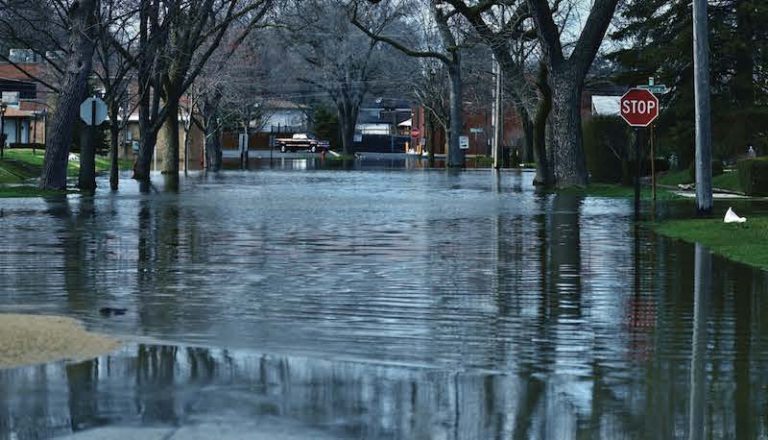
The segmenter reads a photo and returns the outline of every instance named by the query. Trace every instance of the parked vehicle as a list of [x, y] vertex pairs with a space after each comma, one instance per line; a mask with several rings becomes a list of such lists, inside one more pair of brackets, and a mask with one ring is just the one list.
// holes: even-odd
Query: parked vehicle
[[302, 133], [296, 133], [290, 138], [278, 138], [275, 140], [277, 149], [278, 147], [282, 153], [290, 151], [292, 152], [298, 150], [308, 150], [313, 153], [329, 149], [329, 141], [319, 140], [310, 134]]

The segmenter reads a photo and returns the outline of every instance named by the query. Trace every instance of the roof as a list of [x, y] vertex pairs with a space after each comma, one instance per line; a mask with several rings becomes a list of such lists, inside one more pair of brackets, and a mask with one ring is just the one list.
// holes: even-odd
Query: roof
[[308, 105], [298, 104], [292, 101], [277, 99], [269, 99], [263, 102], [262, 107], [273, 110], [303, 110], [308, 108]]
[[34, 117], [35, 111], [21, 110], [17, 107], [13, 106], [8, 106], [4, 114], [4, 118], [19, 118]]
[[592, 96], [592, 114], [598, 116], [620, 116], [620, 102], [621, 96]]
[[410, 110], [412, 106], [411, 102], [405, 99], [397, 98], [377, 98], [370, 100], [366, 100], [360, 108], [375, 108], [389, 110], [393, 108], [399, 110]]
[[383, 124], [392, 125], [394, 115], [395, 122], [399, 124], [412, 118], [412, 112], [410, 108], [397, 109], [394, 111], [385, 110], [381, 108], [364, 107], [360, 109], [357, 122], [359, 124]]
[[[13, 65], [5, 63], [0, 63], [0, 79], [22, 81], [34, 81], [23, 72], [27, 72], [36, 77], [40, 77], [46, 75], [46, 69], [44, 64], [38, 63], [18, 63], [19, 68]], [[20, 67], [23, 71], [19, 69]]]

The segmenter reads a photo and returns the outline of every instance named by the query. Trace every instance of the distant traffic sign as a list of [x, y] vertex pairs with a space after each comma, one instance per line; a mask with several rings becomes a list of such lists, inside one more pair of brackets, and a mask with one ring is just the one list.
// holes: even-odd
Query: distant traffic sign
[[646, 127], [658, 117], [659, 111], [659, 103], [658, 98], [649, 90], [638, 88], [630, 90], [621, 97], [620, 102], [620, 112], [621, 116], [630, 126], [637, 127]]
[[661, 84], [662, 85], [640, 85], [636, 88], [648, 90], [652, 93], [655, 94], [665, 94], [669, 92], [669, 88], [665, 85]]
[[97, 97], [90, 97], [83, 101], [80, 107], [80, 118], [88, 125], [99, 125], [107, 119], [107, 107], [103, 100]]
[[469, 149], [469, 137], [467, 136], [459, 136], [459, 146], [461, 150]]

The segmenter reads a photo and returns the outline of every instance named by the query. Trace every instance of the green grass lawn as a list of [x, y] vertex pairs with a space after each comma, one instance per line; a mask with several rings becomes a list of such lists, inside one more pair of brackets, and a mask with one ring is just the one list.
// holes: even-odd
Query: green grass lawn
[[676, 186], [680, 184], [690, 184], [694, 180], [690, 178], [690, 174], [688, 170], [682, 170], [680, 171], [669, 171], [657, 176], [657, 183], [663, 185]]
[[725, 224], [721, 218], [710, 219], [673, 220], [653, 225], [653, 229], [659, 234], [688, 242], [698, 242], [708, 247], [715, 253], [726, 257], [730, 259], [764, 269], [768, 269], [768, 217], [756, 217], [748, 218], [746, 223], [740, 224]]
[[[45, 151], [28, 149], [5, 149], [3, 160], [0, 160], [0, 197], [28, 197], [55, 194], [56, 192], [38, 190], [33, 180], [41, 175]], [[107, 172], [110, 167], [109, 157], [96, 156], [96, 169], [97, 173]], [[79, 172], [79, 161], [69, 161], [67, 171], [68, 177], [77, 177]], [[121, 158], [119, 165], [120, 170], [129, 170], [132, 166], [132, 161]]]
[[[604, 184], [594, 183], [585, 188], [570, 188], [562, 191], [566, 193], [580, 194], [592, 197], [617, 198], [634, 198], [634, 187], [611, 184]], [[657, 188], [657, 200], [673, 200], [682, 199], [682, 197], [662, 188]], [[650, 187], [643, 186], [641, 189], [641, 200], [652, 200], [652, 191]]]
[[741, 185], [740, 186], [738, 172], [734, 170], [732, 171], [727, 171], [723, 174], [718, 176], [713, 176], [713, 188], [722, 189], [740, 192], [743, 192]]
[[[743, 192], [743, 191], [739, 182], [738, 173], [734, 170], [726, 170], [723, 174], [713, 177], [712, 183], [714, 188], [739, 192]], [[693, 183], [688, 170], [683, 170], [681, 171], [676, 171], [668, 172], [658, 177], [657, 182], [662, 185], [676, 186], [680, 184], [689, 184]]]
[[36, 186], [24, 185], [20, 186], [0, 186], [0, 198], [34, 197], [38, 197], [58, 195], [63, 195], [77, 191], [64, 191], [44, 190], [40, 189]]

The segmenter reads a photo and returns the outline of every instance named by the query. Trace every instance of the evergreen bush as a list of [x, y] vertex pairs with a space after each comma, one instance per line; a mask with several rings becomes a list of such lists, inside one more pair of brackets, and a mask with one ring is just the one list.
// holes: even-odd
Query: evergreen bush
[[739, 180], [741, 187], [746, 194], [752, 196], [768, 196], [768, 161], [759, 159], [751, 159], [741, 161], [737, 163], [737, 169]]

